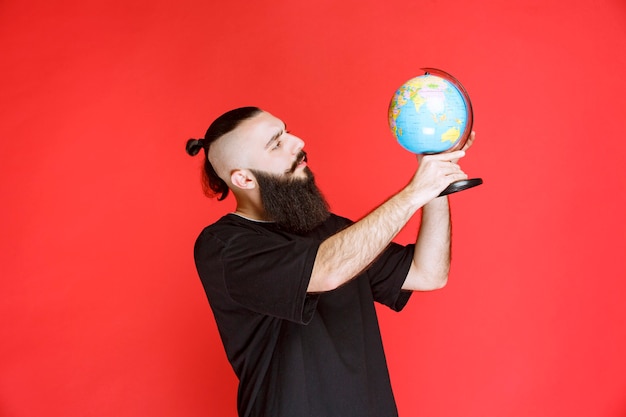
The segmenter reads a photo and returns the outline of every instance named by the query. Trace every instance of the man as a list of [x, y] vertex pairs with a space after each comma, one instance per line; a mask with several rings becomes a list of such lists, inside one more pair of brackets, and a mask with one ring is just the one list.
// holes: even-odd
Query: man
[[[308, 167], [303, 141], [287, 131], [283, 121], [255, 107], [244, 107], [227, 112], [212, 123], [203, 140], [189, 139], [186, 151], [193, 155], [205, 149], [205, 183], [208, 191], [222, 199], [231, 191], [236, 198], [236, 210], [204, 229], [196, 241], [194, 252], [196, 265], [217, 323], [227, 356], [239, 380], [238, 409], [240, 416], [388, 417], [397, 416], [374, 306], [375, 300], [399, 312], [406, 304], [412, 291], [434, 290], [446, 285], [450, 261], [450, 214], [447, 198], [438, 196], [451, 182], [467, 178], [456, 162], [465, 154], [464, 150], [422, 157], [418, 168], [408, 185], [356, 223], [330, 213]], [[416, 243], [405, 247], [391, 241], [421, 207], [422, 219]], [[475, 138], [472, 133], [465, 150]]]

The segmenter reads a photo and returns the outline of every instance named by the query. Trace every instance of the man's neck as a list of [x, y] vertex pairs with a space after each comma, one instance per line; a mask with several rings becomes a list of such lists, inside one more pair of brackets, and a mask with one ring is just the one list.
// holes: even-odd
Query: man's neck
[[250, 221], [261, 223], [271, 223], [271, 221], [267, 220], [260, 219], [258, 218], [254, 218], [244, 214], [237, 210], [237, 211], [232, 212], [232, 214]]

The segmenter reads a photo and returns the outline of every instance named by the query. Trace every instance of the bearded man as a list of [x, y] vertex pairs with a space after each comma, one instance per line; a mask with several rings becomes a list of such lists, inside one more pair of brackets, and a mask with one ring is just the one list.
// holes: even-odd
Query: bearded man
[[[192, 155], [205, 150], [204, 178], [207, 192], [223, 200], [231, 191], [236, 199], [236, 209], [202, 231], [195, 244], [194, 255], [197, 269], [215, 318], [227, 356], [239, 380], [237, 406], [240, 417], [331, 417], [389, 417], [397, 415], [374, 305], [377, 301], [399, 312], [406, 304], [412, 291], [436, 290], [446, 285], [450, 264], [450, 213], [447, 197], [437, 197], [451, 182], [468, 178], [457, 163], [474, 139], [473, 132], [463, 151], [420, 157], [419, 168], [405, 187], [356, 223], [332, 213], [316, 185], [304, 151], [304, 142], [287, 131], [284, 122], [267, 112], [255, 107], [243, 107], [225, 113], [212, 123], [203, 139], [189, 139], [186, 151]], [[401, 246], [391, 241], [420, 208], [422, 219], [415, 244]]]

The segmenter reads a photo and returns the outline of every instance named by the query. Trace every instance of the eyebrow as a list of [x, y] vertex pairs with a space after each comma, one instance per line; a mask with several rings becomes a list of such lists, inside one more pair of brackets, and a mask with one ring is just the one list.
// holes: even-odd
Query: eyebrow
[[274, 142], [286, 131], [286, 124], [284, 124], [282, 129], [272, 136], [265, 146], [265, 149], [269, 148], [272, 144]]

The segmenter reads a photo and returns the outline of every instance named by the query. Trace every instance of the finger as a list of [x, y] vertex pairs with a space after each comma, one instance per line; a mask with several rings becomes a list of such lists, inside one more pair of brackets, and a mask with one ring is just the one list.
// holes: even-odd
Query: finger
[[440, 160], [432, 160], [428, 162], [428, 167], [431, 171], [430, 172], [434, 175], [449, 176], [457, 173], [462, 172], [460, 165], [452, 161]]
[[461, 179], [466, 176], [466, 175], [459, 165], [453, 162], [442, 162], [443, 166], [441, 171], [445, 176], [450, 177], [455, 177], [459, 176], [462, 178], [455, 178], [457, 179]]
[[464, 180], [468, 179], [468, 175], [463, 172], [459, 172], [448, 176], [446, 177], [450, 182], [451, 183], [457, 181]]
[[444, 171], [445, 175], [450, 175], [463, 174], [464, 176], [464, 173], [459, 165], [453, 162], [446, 162], [445, 164]]
[[437, 154], [431, 154], [423, 156], [422, 160], [427, 161], [425, 160], [436, 161], [453, 162], [466, 155], [463, 150], [458, 150], [453, 152], [445, 152]]
[[471, 147], [475, 139], [475, 131], [472, 131], [469, 136], [468, 139], [464, 145], [462, 149], [463, 150], [465, 151]]
[[459, 159], [465, 156], [465, 151], [463, 150], [460, 150], [452, 152], [439, 154], [438, 156], [440, 156], [440, 160], [445, 161], [450, 161], [454, 162]]

